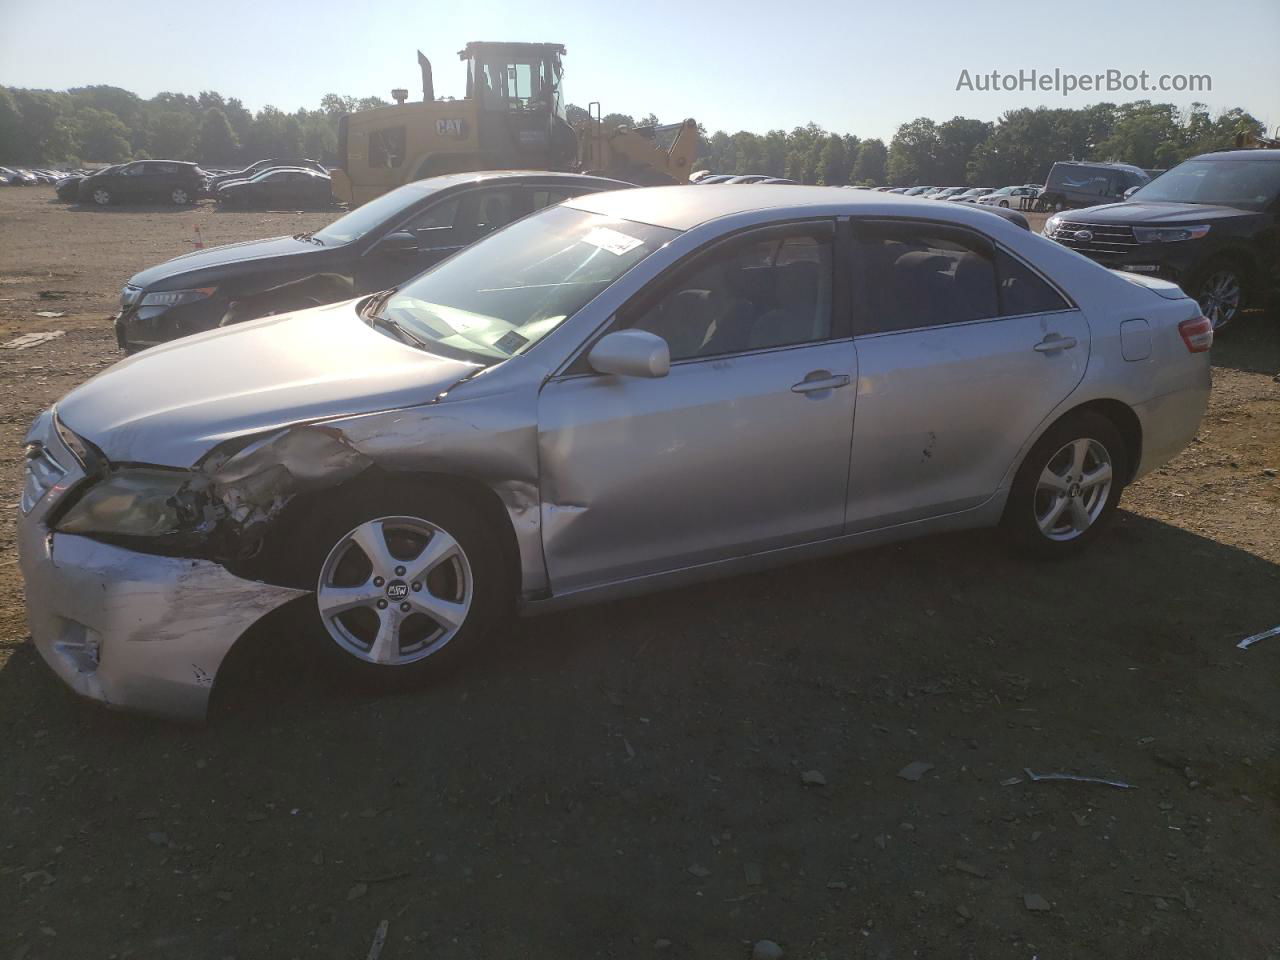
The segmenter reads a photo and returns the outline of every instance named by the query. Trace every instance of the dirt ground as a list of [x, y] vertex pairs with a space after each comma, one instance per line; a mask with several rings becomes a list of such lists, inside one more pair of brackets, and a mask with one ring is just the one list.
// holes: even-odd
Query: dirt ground
[[[196, 223], [210, 244], [317, 228], [328, 214], [83, 210], [54, 203], [50, 189], [0, 188], [0, 344], [25, 333], [64, 329], [62, 338], [0, 356], [0, 722], [0, 958], [366, 958], [381, 920], [389, 925], [383, 958], [749, 957], [754, 940], [776, 940], [791, 958], [1079, 958], [1271, 958], [1280, 950], [1280, 637], [1238, 651], [1238, 639], [1280, 623], [1280, 316], [1251, 313], [1215, 345], [1213, 405], [1196, 442], [1173, 463], [1126, 492], [1118, 522], [1090, 554], [1062, 565], [1028, 565], [987, 534], [942, 537], [518, 623], [483, 662], [417, 693], [375, 700], [333, 687], [294, 638], [280, 634], [226, 678], [234, 706], [202, 729], [113, 714], [71, 699], [28, 641], [13, 540], [24, 430], [37, 412], [118, 357], [107, 321], [121, 285], [136, 270], [189, 249]], [[1137, 789], [1026, 780], [1025, 768], [1124, 779]], [[897, 775], [916, 760], [933, 766], [915, 783]]]

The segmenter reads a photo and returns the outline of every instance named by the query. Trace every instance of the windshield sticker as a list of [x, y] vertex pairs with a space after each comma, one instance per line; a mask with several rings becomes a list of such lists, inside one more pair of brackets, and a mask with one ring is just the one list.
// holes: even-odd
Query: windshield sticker
[[582, 241], [615, 255], [620, 256], [641, 245], [643, 241], [606, 227], [596, 227], [582, 237]]
[[524, 346], [529, 343], [528, 339], [512, 329], [493, 344], [496, 348], [510, 355], [515, 353]]

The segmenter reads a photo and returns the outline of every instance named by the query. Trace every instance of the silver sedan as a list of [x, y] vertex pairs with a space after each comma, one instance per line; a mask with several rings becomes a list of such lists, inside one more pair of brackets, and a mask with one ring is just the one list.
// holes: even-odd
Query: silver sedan
[[414, 678], [479, 645], [514, 611], [531, 613], [942, 531], [1001, 525], [1021, 549], [1052, 558], [1094, 542], [1127, 484], [1170, 459], [1194, 436], [1208, 399], [1210, 329], [1193, 300], [1156, 278], [1115, 273], [983, 209], [861, 191], [764, 185], [745, 191], [664, 187], [585, 196], [528, 216], [390, 292], [196, 335], [121, 362], [75, 390], [37, 420], [29, 434], [18, 540], [32, 634], [43, 657], [75, 691], [116, 707], [200, 719], [225, 657], [261, 618], [287, 604], [306, 613], [319, 655], [379, 683]]

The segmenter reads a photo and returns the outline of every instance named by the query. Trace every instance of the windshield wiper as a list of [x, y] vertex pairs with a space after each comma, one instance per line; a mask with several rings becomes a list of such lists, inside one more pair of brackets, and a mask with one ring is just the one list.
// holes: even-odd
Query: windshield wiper
[[422, 348], [429, 346], [430, 342], [416, 335], [406, 327], [393, 319], [382, 315], [378, 312], [388, 299], [397, 291], [395, 287], [373, 295], [362, 307], [361, 313], [366, 322], [372, 327], [386, 331], [395, 338], [406, 344]]
[[293, 235], [293, 239], [305, 242], [308, 242], [323, 246], [324, 245], [324, 241], [317, 237], [315, 237], [313, 232], [304, 232]]

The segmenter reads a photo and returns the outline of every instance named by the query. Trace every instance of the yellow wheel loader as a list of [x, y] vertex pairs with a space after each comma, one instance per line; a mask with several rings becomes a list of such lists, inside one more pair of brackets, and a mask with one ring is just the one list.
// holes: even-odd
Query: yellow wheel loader
[[424, 100], [408, 104], [406, 89], [392, 91], [397, 104], [344, 115], [339, 119], [338, 142], [340, 169], [332, 172], [334, 195], [356, 206], [402, 184], [441, 174], [493, 169], [531, 169], [589, 172], [644, 185], [686, 183], [698, 149], [697, 124], [692, 120], [666, 126], [632, 128], [607, 126], [601, 120], [599, 103], [591, 103], [590, 117], [576, 128], [567, 121], [562, 82], [564, 46], [559, 44], [471, 42], [458, 55], [466, 65], [466, 94], [464, 99], [435, 99], [431, 62], [419, 52]]

